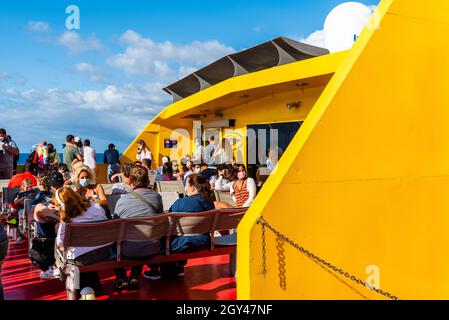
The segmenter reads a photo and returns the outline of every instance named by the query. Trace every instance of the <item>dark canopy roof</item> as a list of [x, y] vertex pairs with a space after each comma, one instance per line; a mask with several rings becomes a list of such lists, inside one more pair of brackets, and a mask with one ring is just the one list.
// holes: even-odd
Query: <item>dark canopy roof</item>
[[327, 54], [330, 54], [327, 49], [312, 46], [283, 37], [280, 37], [243, 51], [226, 56], [191, 74], [184, 78], [164, 88], [165, 91], [172, 95], [174, 102], [180, 100], [196, 93], [206, 88], [221, 82], [229, 78], [270, 68]]

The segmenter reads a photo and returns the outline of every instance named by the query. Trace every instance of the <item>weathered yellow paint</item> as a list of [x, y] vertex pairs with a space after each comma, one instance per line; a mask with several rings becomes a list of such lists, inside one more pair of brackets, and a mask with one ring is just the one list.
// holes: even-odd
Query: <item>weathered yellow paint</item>
[[364, 280], [368, 279], [367, 267], [374, 265], [380, 268], [380, 288], [404, 299], [449, 299], [449, 196], [449, 91], [446, 87], [449, 82], [449, 43], [446, 38], [449, 31], [449, 2], [445, 0], [422, 1], [414, 0], [383, 0], [379, 7], [380, 29], [365, 29], [318, 100], [278, 165], [277, 173], [270, 177], [238, 228], [238, 299], [383, 299], [379, 295], [348, 280], [341, 281], [285, 243], [287, 290], [283, 291], [279, 285], [277, 253], [274, 236], [267, 230], [267, 276], [263, 278], [261, 255], [261, 227], [255, 224], [260, 214], [277, 229], [315, 254]]

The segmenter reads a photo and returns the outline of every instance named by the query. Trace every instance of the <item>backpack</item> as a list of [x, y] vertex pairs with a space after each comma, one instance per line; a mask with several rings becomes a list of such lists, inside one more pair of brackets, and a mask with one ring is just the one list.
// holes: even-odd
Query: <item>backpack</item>
[[36, 237], [31, 240], [31, 247], [29, 251], [29, 257], [32, 262], [36, 264], [43, 269], [47, 268], [55, 263], [55, 255], [54, 257], [55, 243], [56, 239], [48, 238], [40, 238]]

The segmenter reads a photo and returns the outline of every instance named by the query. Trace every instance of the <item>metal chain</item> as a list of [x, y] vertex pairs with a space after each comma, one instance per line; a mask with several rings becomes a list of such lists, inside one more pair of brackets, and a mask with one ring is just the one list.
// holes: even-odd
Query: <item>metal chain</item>
[[265, 225], [262, 225], [262, 268], [263, 276], [265, 277], [267, 272], [266, 269], [266, 248]]
[[[330, 263], [309, 251], [303, 247], [293, 241], [284, 235], [269, 224], [263, 217], [258, 217], [257, 224], [262, 226], [263, 234], [263, 246], [266, 247], [265, 230], [265, 226], [269, 229], [278, 237], [277, 240], [281, 239], [289, 244], [306, 256], [316, 262], [341, 275], [348, 279], [368, 288], [383, 296], [384, 296], [392, 300], [401, 300], [396, 296], [395, 296], [390, 293], [375, 287], [338, 267]], [[266, 267], [266, 257], [263, 257], [264, 271]], [[264, 247], [263, 249], [264, 255], [266, 250]]]
[[276, 245], [278, 252], [277, 254], [278, 256], [279, 272], [280, 286], [285, 292], [287, 289], [286, 276], [286, 272], [285, 253], [284, 244], [285, 240], [280, 237], [276, 238], [277, 245]]

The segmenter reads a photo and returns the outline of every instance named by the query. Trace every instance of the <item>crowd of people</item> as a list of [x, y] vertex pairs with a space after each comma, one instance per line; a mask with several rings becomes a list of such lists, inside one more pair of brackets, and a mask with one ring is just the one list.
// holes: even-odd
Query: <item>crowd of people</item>
[[[150, 216], [164, 213], [161, 195], [155, 191], [155, 186], [149, 181], [182, 181], [185, 188], [184, 197], [176, 200], [168, 211], [173, 212], [202, 212], [218, 208], [249, 207], [256, 196], [257, 188], [255, 180], [248, 176], [245, 165], [233, 163], [232, 155], [227, 152], [228, 146], [225, 140], [217, 147], [212, 136], [208, 145], [198, 154], [176, 161], [164, 156], [160, 167], [153, 169], [153, 154], [142, 139], [137, 142], [136, 162], [120, 164], [119, 153], [111, 143], [104, 154], [104, 163], [108, 165], [108, 181], [113, 183], [112, 194], [121, 194], [113, 212], [108, 211], [108, 200], [102, 185], [97, 182], [96, 153], [87, 138], [85, 141], [68, 134], [62, 160], [53, 145], [43, 141], [33, 147], [33, 153], [25, 163], [25, 172], [11, 177], [9, 183], [10, 187], [20, 187], [20, 191], [11, 205], [18, 213], [18, 218], [22, 215], [25, 199], [32, 200], [31, 216], [35, 225], [36, 239], [33, 239], [30, 257], [41, 270], [40, 278], [45, 279], [59, 278], [59, 271], [54, 265], [59, 256], [54, 254], [54, 247], [62, 246], [66, 224]], [[108, 259], [117, 246], [106, 245], [98, 247], [79, 247], [69, 248], [67, 257], [71, 262], [82, 265], [94, 263]], [[165, 249], [165, 239], [155, 241], [122, 243], [121, 256], [129, 258], [139, 258], [155, 256]], [[199, 234], [170, 238], [170, 248], [172, 252], [192, 252], [210, 247], [210, 234]], [[145, 278], [154, 280], [162, 277], [183, 276], [186, 261], [158, 265], [149, 265], [149, 270], [142, 273]], [[115, 288], [120, 291], [125, 289], [132, 290], [139, 290], [139, 281], [143, 266], [132, 267], [129, 278], [125, 269], [115, 269], [116, 277]], [[98, 273], [81, 273], [81, 287], [89, 286], [98, 291], [101, 287]], [[234, 203], [228, 203], [215, 199], [214, 190], [230, 193]], [[3, 150], [13, 156], [14, 142], [8, 138], [3, 138]], [[0, 138], [5, 136], [6, 132], [0, 129]]]

